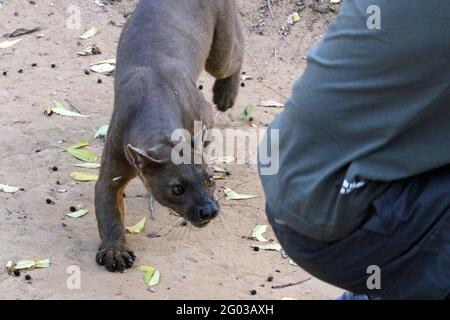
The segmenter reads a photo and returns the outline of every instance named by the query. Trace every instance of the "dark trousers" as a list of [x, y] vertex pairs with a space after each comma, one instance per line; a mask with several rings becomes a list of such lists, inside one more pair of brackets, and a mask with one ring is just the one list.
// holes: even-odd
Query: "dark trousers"
[[[450, 293], [450, 165], [418, 176], [393, 182], [387, 190], [373, 202], [373, 212], [369, 219], [356, 230], [341, 240], [329, 243], [316, 241], [300, 234], [281, 221], [274, 219], [269, 208], [266, 209], [269, 220], [280, 243], [292, 259], [308, 272], [324, 281], [358, 294], [366, 294], [373, 298], [390, 299], [445, 299]], [[368, 271], [368, 266], [378, 266], [380, 271], [381, 289], [369, 289], [366, 282], [373, 273], [373, 269]]]

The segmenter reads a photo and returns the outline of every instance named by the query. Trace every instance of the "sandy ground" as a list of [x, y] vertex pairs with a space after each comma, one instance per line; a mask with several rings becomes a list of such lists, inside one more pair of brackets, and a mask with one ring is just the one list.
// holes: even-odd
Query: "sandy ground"
[[[12, 48], [0, 50], [0, 183], [24, 188], [15, 194], [0, 193], [0, 298], [21, 299], [280, 299], [284, 297], [303, 299], [332, 299], [342, 291], [313, 278], [301, 285], [272, 290], [271, 285], [280, 285], [308, 278], [308, 273], [292, 265], [277, 252], [263, 251], [256, 252], [249, 247], [256, 242], [246, 239], [255, 225], [266, 223], [263, 192], [254, 165], [227, 165], [232, 176], [218, 182], [219, 187], [227, 186], [241, 193], [261, 195], [256, 199], [239, 202], [221, 199], [222, 217], [203, 230], [178, 226], [166, 209], [159, 206], [156, 220], [148, 223], [143, 234], [126, 236], [138, 257], [134, 267], [123, 274], [111, 274], [95, 264], [94, 258], [99, 242], [94, 211], [94, 182], [75, 183], [68, 175], [76, 169], [71, 164], [78, 162], [61, 149], [80, 139], [89, 140], [89, 150], [100, 156], [104, 143], [93, 136], [98, 127], [108, 123], [113, 104], [113, 77], [95, 74], [86, 75], [84, 71], [93, 62], [114, 57], [125, 14], [132, 11], [137, 1], [125, 1], [102, 8], [92, 1], [60, 0], [55, 2], [36, 0], [34, 5], [27, 0], [1, 0], [4, 5], [0, 13], [0, 34], [10, 33], [18, 28], [32, 28], [38, 26], [43, 30], [23, 37], [23, 41]], [[218, 119], [218, 127], [251, 128], [250, 123], [238, 119], [247, 104], [254, 106], [254, 124], [263, 128], [281, 109], [257, 107], [259, 101], [269, 99], [284, 102], [294, 81], [304, 70], [306, 51], [319, 40], [327, 25], [335, 16], [324, 6], [311, 8], [314, 0], [305, 1], [305, 9], [300, 12], [300, 19], [283, 39], [277, 35], [277, 29], [286, 26], [286, 15], [297, 10], [299, 0], [271, 1], [276, 27], [262, 0], [237, 0], [247, 38], [245, 72], [254, 79], [245, 81], [235, 108]], [[133, 224], [147, 214], [147, 203], [142, 185], [135, 180], [126, 191], [127, 225]], [[10, 276], [3, 269], [8, 260], [32, 259], [50, 258], [51, 268], [25, 272], [19, 277]], [[54, 100], [67, 101], [90, 118], [76, 119], [55, 115], [47, 117], [44, 113]], [[161, 271], [161, 283], [150, 293], [142, 279], [143, 274], [136, 269], [141, 265], [153, 265]], [[69, 276], [67, 268], [73, 264], [81, 269], [81, 290], [70, 290], [66, 284]], [[79, 29], [69, 29], [66, 25], [69, 5], [76, 5], [80, 10], [81, 24]], [[71, 206], [81, 206], [91, 211], [81, 219], [72, 219], [65, 216]], [[103, 51], [101, 55], [81, 57], [75, 53], [94, 43]], [[80, 40], [78, 36], [91, 26], [98, 26], [99, 34], [88, 40]], [[205, 74], [201, 81], [206, 95], [210, 99], [211, 78]], [[150, 239], [145, 235], [151, 231], [166, 237]], [[24, 279], [24, 274], [32, 275], [31, 284]], [[275, 277], [272, 283], [267, 282], [268, 275]], [[257, 291], [256, 295], [249, 294], [252, 289]], [[270, 229], [267, 237], [274, 237]], [[46, 204], [50, 198], [55, 204]], [[262, 11], [263, 24], [259, 19]]]

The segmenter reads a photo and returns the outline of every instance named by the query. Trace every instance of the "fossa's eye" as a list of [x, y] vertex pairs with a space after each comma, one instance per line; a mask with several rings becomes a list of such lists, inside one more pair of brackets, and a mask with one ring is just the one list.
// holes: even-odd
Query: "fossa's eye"
[[172, 187], [172, 193], [177, 196], [179, 196], [183, 194], [184, 194], [185, 191], [183, 187], [184, 186], [178, 185]]

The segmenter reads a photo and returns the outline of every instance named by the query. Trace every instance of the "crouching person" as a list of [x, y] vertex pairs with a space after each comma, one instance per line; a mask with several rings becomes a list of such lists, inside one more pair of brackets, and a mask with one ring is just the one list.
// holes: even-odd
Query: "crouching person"
[[322, 280], [348, 290], [340, 299], [444, 299], [450, 296], [450, 45], [448, 34], [450, 27], [450, 3], [445, 1], [397, 0], [348, 0], [320, 43], [309, 52], [307, 69], [296, 84], [283, 112], [273, 121], [268, 130], [278, 130], [279, 141], [271, 141], [271, 151], [279, 153], [279, 171], [274, 174], [264, 174], [265, 163], [260, 161], [259, 170], [266, 197], [266, 213], [276, 235], [289, 256], [308, 272]]

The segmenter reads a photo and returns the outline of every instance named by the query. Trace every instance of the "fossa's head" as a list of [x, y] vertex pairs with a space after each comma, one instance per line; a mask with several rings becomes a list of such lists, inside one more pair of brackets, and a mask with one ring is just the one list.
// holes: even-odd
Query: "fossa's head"
[[[147, 189], [160, 204], [169, 208], [197, 227], [204, 227], [213, 219], [218, 215], [220, 209], [217, 200], [215, 200], [214, 195], [216, 185], [212, 173], [205, 161], [196, 161], [200, 164], [194, 164], [194, 160], [189, 164], [184, 163], [176, 164], [177, 161], [173, 161], [173, 157], [175, 144], [167, 141], [163, 142], [146, 150], [135, 147], [131, 145], [127, 145], [127, 152], [130, 160], [136, 168], [141, 179]], [[192, 160], [196, 155], [195, 148], [190, 148], [191, 150], [190, 155]], [[182, 154], [176, 153], [180, 156], [187, 156]]]

